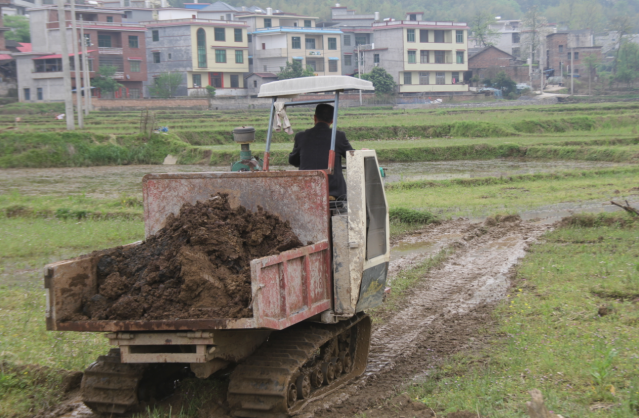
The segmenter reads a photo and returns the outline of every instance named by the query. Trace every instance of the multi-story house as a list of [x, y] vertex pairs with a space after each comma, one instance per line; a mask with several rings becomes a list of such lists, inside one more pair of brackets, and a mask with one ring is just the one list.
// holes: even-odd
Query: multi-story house
[[468, 86], [463, 81], [463, 75], [468, 69], [468, 27], [465, 23], [422, 21], [419, 13], [410, 13], [415, 16], [414, 20], [391, 21], [379, 22], [372, 25], [375, 40], [374, 47], [365, 50], [363, 54], [363, 72], [370, 72], [374, 66], [382, 67], [393, 76], [400, 93], [409, 95], [438, 92], [457, 93], [468, 92]]
[[343, 31], [342, 40], [342, 74], [347, 75], [354, 75], [358, 70], [357, 49], [360, 47], [374, 43], [372, 24], [379, 20], [379, 13], [364, 15], [356, 14], [354, 10], [350, 10], [343, 6], [331, 7], [331, 18], [330, 27], [336, 29]]
[[[522, 33], [521, 20], [498, 20], [488, 26], [491, 33], [484, 41], [500, 50], [517, 58], [521, 56], [521, 49]], [[469, 38], [469, 47], [478, 51], [486, 47], [486, 45], [482, 44], [480, 39], [471, 35]]]
[[338, 29], [316, 27], [316, 17], [303, 16], [278, 12], [273, 13], [272, 9], [267, 8], [266, 14], [256, 13], [236, 15], [236, 19], [246, 22], [250, 28], [249, 41], [249, 55], [252, 61], [251, 72], [266, 73], [279, 73], [286, 63], [296, 61], [300, 62], [304, 68], [310, 67], [316, 75], [342, 75], [341, 60], [342, 31]]
[[583, 59], [590, 55], [594, 55], [601, 60], [602, 52], [602, 46], [594, 46], [594, 37], [592, 31], [588, 30], [575, 30], [573, 31], [563, 31], [547, 35], [546, 40], [546, 53], [545, 66], [547, 75], [561, 76], [563, 70], [563, 74], [571, 74], [571, 62], [574, 67], [574, 71], [575, 77], [588, 76], [588, 68]]
[[[115, 67], [114, 79], [124, 87], [114, 93], [114, 97], [123, 98], [135, 98], [142, 97], [142, 85], [147, 76], [145, 53], [145, 26], [138, 24], [122, 23], [123, 12], [115, 10], [76, 6], [77, 39], [81, 40], [80, 27], [83, 27], [88, 56], [88, 61], [91, 79], [95, 77], [100, 67]], [[63, 59], [61, 55], [61, 33], [57, 7], [52, 5], [29, 9], [32, 49], [30, 53], [16, 54], [19, 101], [64, 101], [63, 65], [70, 64], [72, 86], [75, 90], [75, 76], [72, 58]], [[64, 26], [67, 43], [67, 47], [70, 57], [73, 51], [70, 7], [66, 6]], [[95, 89], [91, 94], [104, 97], [104, 92]], [[79, 55], [81, 50], [78, 44]]]
[[149, 79], [146, 86], [154, 84], [154, 78], [163, 73], [176, 72], [182, 74], [183, 78], [176, 94], [180, 96], [206, 94], [203, 88], [209, 85], [216, 87], [216, 96], [245, 96], [247, 92], [243, 75], [249, 71], [247, 24], [240, 21], [226, 21], [192, 18], [147, 22], [146, 42]]

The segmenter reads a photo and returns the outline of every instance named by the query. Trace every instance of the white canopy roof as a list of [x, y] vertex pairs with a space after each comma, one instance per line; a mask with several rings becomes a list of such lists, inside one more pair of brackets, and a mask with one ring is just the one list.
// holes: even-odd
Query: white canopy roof
[[258, 97], [288, 97], [301, 94], [349, 90], [374, 90], [372, 82], [348, 76], [317, 76], [313, 77], [306, 77], [289, 79], [272, 82], [261, 85]]

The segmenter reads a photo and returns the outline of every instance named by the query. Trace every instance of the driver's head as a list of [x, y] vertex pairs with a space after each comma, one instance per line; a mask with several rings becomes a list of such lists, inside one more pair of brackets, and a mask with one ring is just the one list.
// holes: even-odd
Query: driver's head
[[315, 123], [322, 122], [330, 125], [333, 122], [334, 108], [333, 106], [328, 104], [323, 103], [317, 105], [315, 112], [314, 119], [315, 117]]

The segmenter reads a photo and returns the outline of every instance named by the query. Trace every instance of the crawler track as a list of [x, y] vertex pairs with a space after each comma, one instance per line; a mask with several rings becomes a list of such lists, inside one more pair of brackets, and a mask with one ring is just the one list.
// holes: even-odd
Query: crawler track
[[269, 341], [235, 369], [230, 380], [228, 398], [234, 417], [286, 417], [304, 407], [308, 402], [321, 397], [333, 391], [351, 379], [362, 374], [366, 366], [371, 332], [371, 321], [367, 315], [359, 314], [351, 319], [334, 325], [302, 324], [272, 335]]

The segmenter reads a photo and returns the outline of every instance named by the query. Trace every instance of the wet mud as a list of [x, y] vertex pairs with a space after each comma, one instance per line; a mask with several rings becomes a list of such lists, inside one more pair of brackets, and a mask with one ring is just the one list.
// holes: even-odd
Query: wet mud
[[83, 303], [83, 313], [71, 319], [114, 320], [150, 320], [206, 318], [239, 318], [252, 317], [250, 263], [253, 260], [303, 246], [286, 222], [260, 208], [254, 213], [241, 206], [232, 209], [226, 194], [217, 194], [207, 201], [184, 205], [177, 216], [170, 215], [164, 228], [137, 246], [119, 247], [99, 260], [97, 265], [98, 293]]

